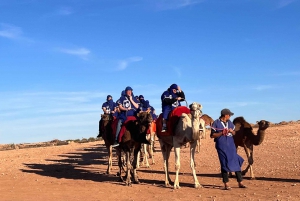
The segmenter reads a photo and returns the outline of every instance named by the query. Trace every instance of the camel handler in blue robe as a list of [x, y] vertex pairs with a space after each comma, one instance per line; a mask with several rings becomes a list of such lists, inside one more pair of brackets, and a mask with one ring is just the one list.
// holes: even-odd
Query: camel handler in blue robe
[[[104, 114], [113, 114], [111, 115], [115, 117], [117, 116], [116, 107], [117, 106], [115, 102], [114, 103], [111, 95], [107, 95], [106, 103], [105, 101], [102, 105], [102, 109]], [[103, 133], [102, 128], [102, 117], [99, 122], [99, 133], [97, 137], [102, 137]]]
[[139, 107], [139, 102], [134, 96], [132, 92], [134, 90], [129, 86], [125, 88], [125, 95], [120, 97], [119, 101], [117, 103], [119, 110], [120, 110], [118, 123], [117, 125], [115, 142], [113, 146], [112, 144], [112, 147], [116, 147], [120, 145], [119, 144], [118, 139], [122, 124], [123, 123], [125, 122], [128, 116], [136, 116], [137, 112], [137, 110]]
[[185, 100], [185, 94], [177, 84], [172, 84], [161, 96], [162, 106], [163, 122], [162, 131], [160, 132], [166, 132], [167, 130], [167, 122], [169, 113], [176, 108], [176, 107], [181, 106], [180, 102]]
[[230, 121], [230, 117], [235, 114], [226, 108], [221, 111], [221, 116], [213, 122], [211, 129], [211, 138], [214, 138], [215, 145], [220, 163], [221, 167], [221, 173], [224, 185], [224, 190], [230, 190], [231, 188], [228, 184], [229, 181], [228, 176], [228, 172], [235, 172], [235, 173], [239, 188], [246, 188], [246, 186], [242, 184], [242, 180], [243, 180], [241, 172], [241, 167], [244, 161], [242, 157], [237, 154], [236, 147], [234, 143], [233, 135], [235, 135], [235, 128], [234, 124]]

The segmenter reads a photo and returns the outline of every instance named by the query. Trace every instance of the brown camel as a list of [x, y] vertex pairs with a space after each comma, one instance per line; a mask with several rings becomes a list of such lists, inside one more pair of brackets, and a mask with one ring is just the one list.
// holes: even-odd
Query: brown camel
[[246, 153], [248, 160], [248, 165], [245, 170], [241, 171], [244, 176], [248, 171], [250, 167], [250, 171], [251, 179], [255, 179], [252, 166], [253, 164], [253, 145], [258, 146], [256, 145], [260, 145], [263, 141], [265, 136], [265, 132], [268, 127], [271, 126], [269, 122], [264, 120], [258, 121], [257, 122], [257, 123], [259, 127], [256, 136], [253, 132], [253, 130], [250, 124], [242, 117], [238, 117], [233, 120], [233, 125], [234, 123], [235, 127], [236, 134], [233, 136], [236, 147], [241, 146], [242, 148], [243, 146]]
[[[114, 144], [115, 138], [112, 134], [112, 129], [111, 124], [112, 126], [113, 116], [110, 114], [103, 114], [101, 115], [102, 123], [102, 127], [103, 133], [102, 137], [105, 143], [106, 149], [107, 147], [108, 155], [108, 165], [106, 173], [109, 175], [112, 167], [112, 145]], [[101, 129], [100, 127], [99, 131]]]
[[200, 127], [199, 119], [201, 112], [201, 105], [197, 103], [190, 104], [190, 110], [191, 114], [187, 114], [183, 113], [179, 119], [178, 123], [172, 126], [175, 128], [175, 132], [174, 136], [166, 135], [158, 135], [159, 140], [164, 160], [165, 182], [166, 187], [169, 187], [171, 180], [169, 176], [169, 172], [168, 168], [169, 166], [168, 162], [171, 150], [174, 145], [175, 157], [175, 165], [176, 175], [174, 183], [174, 189], [180, 188], [179, 183], [180, 158], [180, 147], [188, 142], [190, 143], [190, 167], [191, 167], [194, 180], [194, 184], [195, 188], [201, 187], [201, 184], [199, 183], [196, 175], [194, 157], [196, 144], [198, 139], [200, 138], [199, 125]]
[[[152, 116], [150, 113], [150, 109], [149, 111], [143, 112], [138, 113], [138, 115], [137, 120], [131, 121], [125, 124], [126, 130], [123, 136], [122, 137], [119, 147], [117, 148], [117, 152], [119, 160], [118, 165], [119, 163], [119, 172], [120, 180], [124, 181], [123, 180], [121, 173], [123, 166], [122, 159], [120, 156], [120, 154], [122, 150], [125, 154], [126, 160], [126, 174], [125, 179], [126, 177], [125, 183], [127, 186], [131, 185], [131, 180], [130, 176], [132, 175], [133, 177], [134, 183], [139, 183], [139, 182], [136, 170], [137, 166], [137, 155], [141, 148], [141, 144], [144, 143], [149, 143], [146, 139], [146, 134], [149, 127], [152, 121]], [[133, 153], [133, 161], [131, 161], [132, 155]]]

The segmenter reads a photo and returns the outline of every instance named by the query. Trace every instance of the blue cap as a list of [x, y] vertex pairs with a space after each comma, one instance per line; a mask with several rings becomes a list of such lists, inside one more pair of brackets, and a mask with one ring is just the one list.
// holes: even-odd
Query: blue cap
[[133, 89], [129, 86], [128, 85], [125, 89], [125, 92], [129, 90], [133, 91]]
[[140, 98], [144, 99], [144, 97], [145, 96], [141, 95], [137, 98], [142, 99]]
[[177, 84], [172, 84], [170, 87], [170, 89], [176, 89], [177, 91], [178, 87]]

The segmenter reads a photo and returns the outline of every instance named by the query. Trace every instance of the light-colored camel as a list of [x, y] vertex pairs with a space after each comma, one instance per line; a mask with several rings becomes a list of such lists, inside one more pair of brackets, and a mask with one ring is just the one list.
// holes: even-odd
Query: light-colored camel
[[205, 114], [203, 114], [200, 118], [200, 136], [201, 136], [197, 142], [196, 152], [199, 153], [200, 153], [201, 139], [206, 139], [207, 131], [206, 126], [211, 126], [214, 121], [209, 115]]
[[124, 181], [123, 180], [122, 175], [121, 175], [123, 167], [122, 157], [120, 157], [121, 150], [125, 153], [126, 159], [126, 168], [127, 166], [126, 172], [125, 179], [126, 177], [125, 183], [127, 186], [131, 185], [131, 174], [133, 177], [134, 183], [139, 183], [139, 182], [136, 170], [137, 166], [137, 155], [141, 148], [141, 144], [143, 143], [147, 143], [146, 136], [147, 131], [151, 122], [152, 122], [152, 115], [150, 114], [150, 110], [148, 111], [138, 113], [138, 115], [137, 120], [133, 121], [129, 121], [129, 122], [125, 124], [126, 130], [123, 136], [122, 137], [119, 147], [117, 147], [117, 153], [119, 156], [119, 172], [120, 180]]
[[[138, 161], [137, 168], [139, 168], [140, 167], [139, 162], [142, 154], [142, 158], [143, 158], [141, 162], [141, 166], [144, 166], [146, 163], [146, 167], [149, 168], [150, 168], [149, 161], [148, 159], [151, 158], [152, 162], [152, 164], [155, 164], [154, 155], [154, 147], [155, 135], [156, 133], [151, 129], [149, 129], [150, 131], [146, 136], [147, 141], [151, 142], [149, 143], [151, 144], [147, 144], [143, 143], [140, 152], [138, 154]], [[155, 124], [155, 122], [152, 122], [152, 124]], [[149, 127], [152, 128], [152, 125]]]
[[258, 126], [257, 134], [255, 135], [251, 126], [243, 117], [238, 117], [233, 120], [235, 127], [236, 134], [233, 136], [236, 147], [241, 146], [242, 148], [243, 146], [246, 153], [248, 160], [248, 165], [245, 170], [241, 171], [244, 176], [248, 171], [250, 168], [250, 173], [251, 179], [255, 179], [252, 166], [253, 164], [253, 145], [260, 145], [263, 141], [265, 136], [265, 132], [268, 127], [271, 126], [269, 122], [264, 120], [258, 121], [257, 122]]
[[174, 183], [174, 190], [180, 188], [179, 183], [180, 158], [180, 147], [188, 142], [190, 143], [190, 168], [191, 166], [194, 182], [194, 187], [197, 188], [201, 187], [201, 184], [199, 183], [196, 175], [194, 158], [197, 141], [200, 137], [199, 127], [200, 125], [199, 118], [201, 114], [201, 110], [202, 106], [197, 103], [192, 103], [190, 106], [190, 110], [191, 114], [187, 114], [183, 113], [179, 119], [177, 125], [172, 125], [175, 127], [175, 131], [174, 136], [168, 136], [158, 135], [159, 140], [163, 156], [164, 161], [165, 181], [165, 186], [169, 188], [171, 180], [169, 176], [169, 166], [168, 162], [170, 154], [172, 147], [174, 147], [175, 155], [175, 165], [176, 175]]

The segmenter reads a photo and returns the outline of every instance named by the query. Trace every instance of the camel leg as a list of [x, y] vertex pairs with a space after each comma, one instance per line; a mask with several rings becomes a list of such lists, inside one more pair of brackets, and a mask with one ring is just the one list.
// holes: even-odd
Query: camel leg
[[110, 174], [110, 173], [112, 166], [112, 147], [110, 144], [107, 148], [108, 152], [108, 167], [106, 173], [109, 174]]
[[198, 181], [195, 168], [195, 161], [194, 157], [195, 153], [195, 149], [198, 141], [199, 140], [192, 142], [190, 142], [190, 165], [192, 172], [194, 180], [194, 187], [197, 188], [202, 187], [200, 183]]
[[139, 168], [140, 168], [140, 161], [141, 155], [140, 157], [141, 153], [140, 150], [137, 155], [137, 161], [138, 159], [136, 167]]
[[148, 149], [149, 156], [150, 155], [152, 160], [152, 164], [155, 164], [154, 155], [153, 146], [154, 148], [154, 140], [155, 134], [152, 134], [150, 144], [148, 147], [149, 151]]
[[197, 142], [196, 147], [197, 153], [200, 153], [201, 139], [201, 137], [199, 137], [199, 139], [195, 142]]
[[122, 177], [122, 173], [123, 165], [121, 151], [118, 147], [118, 149], [116, 149], [116, 153], [118, 157], [118, 161], [119, 171], [118, 175], [119, 177], [119, 181], [122, 182], [124, 181]]
[[174, 140], [173, 141], [174, 148], [175, 154], [175, 168], [176, 174], [174, 184], [174, 189], [178, 189], [180, 188], [179, 183], [179, 178], [180, 162], [180, 144], [178, 143]]
[[249, 143], [245, 143], [247, 144], [244, 144], [244, 149], [246, 153], [248, 161], [248, 165], [245, 169], [245, 170], [242, 171], [242, 174], [245, 175], [248, 171], [250, 168], [250, 173], [251, 179], [255, 179], [255, 176], [254, 175], [252, 166], [253, 162], [253, 145]]
[[168, 164], [170, 153], [172, 147], [169, 145], [163, 143], [161, 139], [160, 140], [160, 144], [163, 157], [164, 161], [164, 165], [165, 177], [165, 185], [166, 187], [170, 187], [171, 180], [169, 176], [169, 172], [168, 168], [169, 164]]
[[138, 184], [139, 183], [140, 183], [138, 179], [137, 170], [136, 172], [136, 168], [138, 161], [138, 157], [137, 159], [138, 153], [139, 153], [141, 149], [141, 145], [139, 143], [134, 150], [134, 158], [132, 163], [133, 169], [133, 173], [134, 183]]
[[128, 150], [125, 152], [126, 156], [126, 163], [127, 167], [126, 172], [126, 178], [125, 185], [130, 186], [131, 186], [131, 181], [130, 176], [131, 176], [130, 172], [131, 170], [130, 155], [131, 155], [129, 150]]
[[143, 161], [147, 162], [146, 163], [146, 167], [149, 168], [150, 168], [149, 161], [148, 160], [149, 154], [147, 150], [147, 146], [149, 146], [147, 144], [143, 144], [144, 156]]

